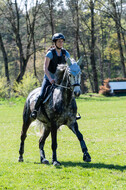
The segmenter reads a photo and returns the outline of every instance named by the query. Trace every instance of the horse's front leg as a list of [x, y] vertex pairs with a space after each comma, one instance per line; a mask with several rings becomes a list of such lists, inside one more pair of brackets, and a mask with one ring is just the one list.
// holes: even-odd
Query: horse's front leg
[[57, 152], [56, 154], [57, 146], [57, 127], [54, 125], [51, 126], [51, 131], [52, 145], [52, 164], [56, 166], [62, 165], [61, 164], [61, 163], [57, 161]]
[[50, 132], [50, 128], [45, 128], [44, 126], [43, 131], [43, 132], [42, 136], [39, 141], [40, 157], [40, 162], [44, 164], [49, 164], [49, 161], [46, 159], [44, 149], [45, 141], [47, 137], [48, 137]]
[[89, 153], [88, 154], [88, 150], [85, 142], [83, 138], [83, 136], [80, 132], [78, 128], [78, 125], [76, 121], [74, 124], [73, 122], [72, 126], [71, 124], [69, 128], [70, 128], [77, 137], [80, 142], [81, 147], [83, 154], [83, 160], [86, 162], [91, 162], [91, 157]]

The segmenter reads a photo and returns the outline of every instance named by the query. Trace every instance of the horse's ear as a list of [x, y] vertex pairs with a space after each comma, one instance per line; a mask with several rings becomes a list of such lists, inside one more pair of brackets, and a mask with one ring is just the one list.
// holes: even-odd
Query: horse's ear
[[68, 59], [66, 60], [69, 67], [71, 65], [71, 61], [70, 58], [66, 58]]
[[79, 60], [77, 62], [78, 65], [80, 66], [83, 60], [83, 59], [82, 55]]

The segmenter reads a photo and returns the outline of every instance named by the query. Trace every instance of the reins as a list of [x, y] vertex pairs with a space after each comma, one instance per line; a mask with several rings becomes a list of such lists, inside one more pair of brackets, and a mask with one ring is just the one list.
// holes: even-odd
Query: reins
[[65, 88], [66, 89], [70, 89], [71, 91], [71, 88], [69, 87], [65, 87], [67, 86], [60, 85], [56, 83], [54, 85], [58, 86], [59, 87]]
[[[55, 86], [61, 87], [67, 89], [71, 89], [71, 87], [67, 87], [62, 85], [60, 85], [56, 83], [53, 85], [57, 85]], [[78, 83], [76, 84], [70, 85], [73, 86], [80, 86], [80, 84]]]
[[[56, 86], [67, 89], [72, 90], [71, 87], [62, 85], [60, 84], [54, 83], [54, 86]], [[66, 67], [63, 77], [63, 82], [64, 80], [66, 75], [67, 69]], [[68, 82], [67, 81], [67, 83], [68, 83]]]

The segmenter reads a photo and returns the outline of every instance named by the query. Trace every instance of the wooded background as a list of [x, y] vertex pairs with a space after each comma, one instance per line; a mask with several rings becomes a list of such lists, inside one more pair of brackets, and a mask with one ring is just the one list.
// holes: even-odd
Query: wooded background
[[65, 0], [67, 1], [58, 0], [0, 0], [0, 77], [6, 77], [8, 83], [14, 84], [14, 81], [20, 83], [25, 73], [29, 72], [33, 73], [42, 83], [43, 73], [43, 68], [44, 58], [48, 48], [52, 45], [52, 35], [57, 32], [61, 32], [65, 35], [66, 39], [64, 47], [76, 61], [83, 55], [82, 76], [82, 81], [81, 88], [83, 93], [90, 91], [98, 93], [99, 89], [99, 86], [103, 84], [104, 79], [109, 78], [126, 78], [126, 4], [126, 0]]

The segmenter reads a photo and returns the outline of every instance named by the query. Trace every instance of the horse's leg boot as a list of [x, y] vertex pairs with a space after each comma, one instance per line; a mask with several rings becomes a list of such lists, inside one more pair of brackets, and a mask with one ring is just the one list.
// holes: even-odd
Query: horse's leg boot
[[77, 117], [76, 115], [76, 120], [77, 120], [81, 119], [81, 115], [78, 113]]

